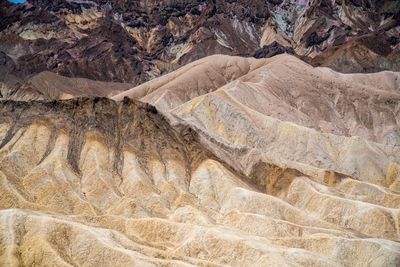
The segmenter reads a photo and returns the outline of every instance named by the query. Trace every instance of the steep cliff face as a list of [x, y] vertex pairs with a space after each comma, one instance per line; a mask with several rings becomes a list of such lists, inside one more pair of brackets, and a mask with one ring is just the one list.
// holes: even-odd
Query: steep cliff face
[[65, 76], [81, 77], [105, 81], [127, 82], [137, 84], [151, 79], [202, 57], [214, 54], [266, 57], [285, 52], [292, 53], [315, 65], [329, 66], [343, 72], [372, 72], [382, 70], [399, 70], [400, 3], [396, 0], [376, 1], [316, 1], [312, 0], [290, 1], [222, 1], [216, 0], [178, 1], [30, 1], [23, 5], [13, 5], [1, 0], [0, 62], [1, 66], [0, 80], [8, 83], [23, 82], [25, 78], [42, 71], [49, 70]]

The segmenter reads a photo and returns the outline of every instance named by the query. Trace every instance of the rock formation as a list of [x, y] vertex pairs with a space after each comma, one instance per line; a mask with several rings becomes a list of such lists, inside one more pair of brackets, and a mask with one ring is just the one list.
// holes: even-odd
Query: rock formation
[[290, 55], [281, 55], [266, 59], [245, 58], [217, 55], [196, 61], [168, 74], [108, 98], [104, 97], [25, 101], [3, 100], [0, 105], [0, 264], [7, 266], [30, 265], [83, 266], [352, 266], [397, 266], [400, 260], [400, 73], [391, 71], [369, 74], [342, 74], [323, 67], [315, 68]]
[[193, 0], [188, 1], [60, 0], [31, 0], [19, 5], [0, 0], [0, 266], [362, 266], [400, 266], [400, 0]]
[[125, 83], [96, 81], [84, 78], [73, 78], [65, 77], [48, 71], [44, 71], [28, 79], [25, 83], [12, 86], [10, 86], [4, 83], [0, 83], [0, 99], [7, 100], [21, 100], [25, 101], [34, 100], [48, 100], [67, 99], [75, 97], [88, 97], [101, 96], [103, 97], [115, 95], [133, 87], [133, 84]]
[[13, 5], [4, 0], [0, 0], [0, 81], [8, 85], [9, 90], [14, 90], [17, 82], [23, 84], [34, 75], [47, 70], [64, 76], [86, 78], [95, 80], [132, 83], [136, 85], [162, 75], [203, 57], [215, 54], [222, 54], [242, 56], [268, 57], [285, 52], [293, 54], [316, 66], [328, 66], [340, 72], [374, 72], [382, 70], [400, 71], [399, 53], [400, 45], [400, 5], [398, 0], [342, 0], [305, 0], [233, 1], [211, 0], [171, 1], [95, 1], [31, 0], [22, 5]]

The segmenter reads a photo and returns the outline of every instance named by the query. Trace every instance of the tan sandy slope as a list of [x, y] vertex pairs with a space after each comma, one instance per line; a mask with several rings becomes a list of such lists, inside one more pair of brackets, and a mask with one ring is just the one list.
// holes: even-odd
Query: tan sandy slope
[[[102, 98], [44, 102], [2, 102], [0, 114], [0, 265], [112, 266], [397, 266], [400, 261], [400, 104], [399, 73], [387, 72], [365, 75], [342, 75], [323, 68], [313, 68], [292, 57], [284, 55], [264, 60], [214, 56], [190, 64], [172, 73], [115, 96], [115, 101]], [[130, 96], [155, 105], [157, 109], [150, 105], [127, 99], [123, 96]]]
[[[268, 162], [296, 169], [306, 174], [322, 179], [330, 171], [384, 185], [399, 190], [399, 184], [390, 175], [399, 168], [400, 146], [400, 73], [384, 72], [373, 74], [340, 74], [325, 68], [314, 68], [289, 55], [281, 55], [267, 60], [245, 60], [235, 57], [213, 56], [187, 66], [171, 74], [127, 91], [112, 98], [119, 101], [124, 96], [139, 97], [143, 101], [156, 105], [158, 109], [177, 120], [177, 124], [189, 125], [199, 132], [209, 149], [247, 175], [250, 175], [256, 165]], [[217, 61], [219, 65], [227, 64], [246, 71], [234, 81], [218, 87], [210, 75], [203, 77]], [[211, 88], [209, 94], [201, 94], [203, 87]], [[144, 88], [146, 94], [135, 94]], [[187, 101], [191, 93], [193, 100]], [[199, 75], [191, 74], [195, 70]], [[179, 86], [173, 86], [179, 80]]]

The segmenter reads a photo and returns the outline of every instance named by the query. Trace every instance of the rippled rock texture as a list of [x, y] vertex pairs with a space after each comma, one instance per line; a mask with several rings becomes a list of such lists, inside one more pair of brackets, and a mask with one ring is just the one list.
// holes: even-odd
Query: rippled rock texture
[[400, 135], [399, 126], [400, 98], [399, 73], [389, 71], [373, 74], [341, 74], [326, 68], [314, 68], [292, 56], [282, 55], [267, 59], [255, 59], [225, 56], [212, 56], [192, 63], [176, 71], [117, 95], [112, 98], [80, 98], [65, 100], [21, 102], [3, 101], [0, 106], [0, 262], [4, 266], [32, 265], [83, 266], [330, 266], [397, 266], [400, 261]]

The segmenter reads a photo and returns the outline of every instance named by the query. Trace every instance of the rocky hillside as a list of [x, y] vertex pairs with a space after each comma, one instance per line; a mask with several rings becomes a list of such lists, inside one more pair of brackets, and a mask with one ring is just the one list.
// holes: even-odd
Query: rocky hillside
[[0, 80], [13, 88], [24, 82], [33, 75], [48, 70], [64, 76], [86, 78], [104, 81], [125, 82], [138, 84], [176, 69], [181, 66], [208, 55], [219, 54], [262, 57], [268, 57], [285, 52], [295, 55], [316, 66], [328, 66], [342, 72], [373, 72], [381, 70], [400, 70], [399, 54], [400, 16], [400, 2], [396, 0], [322, 0], [271, 0], [233, 1], [211, 0], [176, 1], [95, 1], [31, 0], [20, 6], [0, 0]]
[[110, 0], [33, 0], [17, 5], [0, 0], [0, 266], [392, 266], [400, 265], [400, 0], [187, 0], [138, 1]]
[[117, 266], [369, 266], [396, 266], [400, 261], [400, 120], [400, 74], [390, 71], [373, 74], [341, 74], [326, 68], [314, 68], [293, 56], [282, 55], [267, 59], [255, 59], [225, 56], [211, 56], [195, 62], [169, 74], [109, 98], [78, 98], [67, 100], [17, 102], [8, 100], [0, 103], [0, 265], [9, 266]]

